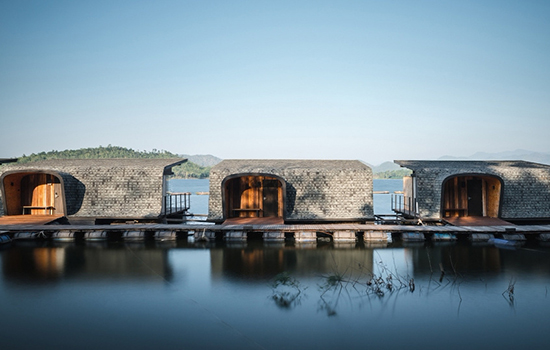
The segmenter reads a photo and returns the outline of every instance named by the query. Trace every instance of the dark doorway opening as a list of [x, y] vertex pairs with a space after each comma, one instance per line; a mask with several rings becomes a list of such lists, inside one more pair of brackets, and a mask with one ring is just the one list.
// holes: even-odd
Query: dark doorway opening
[[502, 184], [501, 180], [495, 176], [485, 175], [462, 175], [450, 177], [443, 183], [442, 218], [473, 216], [498, 218], [500, 210], [500, 203]]
[[65, 215], [65, 203], [63, 187], [61, 179], [56, 175], [48, 173], [36, 172], [26, 172], [22, 173], [14, 173], [4, 176], [2, 185], [5, 198], [5, 207], [7, 215]]
[[468, 199], [467, 197], [468, 202], [467, 207], [468, 216], [484, 216], [483, 211], [482, 180], [479, 178], [474, 178], [467, 181], [467, 193]]
[[229, 178], [223, 181], [224, 207], [224, 215], [226, 219], [233, 218], [272, 218], [274, 217], [283, 218], [284, 206], [284, 186], [283, 181], [276, 177], [264, 175], [240, 175], [238, 176]]

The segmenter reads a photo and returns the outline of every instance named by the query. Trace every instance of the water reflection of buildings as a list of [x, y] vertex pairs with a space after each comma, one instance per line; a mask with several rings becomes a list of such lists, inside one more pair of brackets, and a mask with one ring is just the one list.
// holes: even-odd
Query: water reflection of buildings
[[[390, 271], [405, 277], [410, 276], [416, 279], [440, 273], [440, 265], [449, 276], [456, 272], [462, 276], [497, 275], [504, 272], [509, 273], [550, 277], [550, 272], [547, 268], [550, 258], [549, 249], [534, 249], [504, 250], [491, 246], [474, 246], [458, 244], [435, 244], [431, 246], [397, 246], [379, 249], [367, 247], [340, 249], [332, 244], [322, 245], [313, 245], [309, 248], [290, 245], [273, 246], [258, 244], [247, 244], [239, 246], [210, 247], [207, 253], [210, 260], [210, 276], [204, 278], [222, 279], [262, 283], [285, 271], [297, 279], [317, 278], [334, 274], [344, 275], [348, 278], [366, 279], [370, 273], [380, 274], [381, 265]], [[55, 282], [63, 280], [89, 280], [138, 281], [146, 283], [173, 281], [173, 267], [179, 268], [177, 260], [170, 261], [169, 249], [174, 248], [185, 254], [186, 248], [195, 249], [193, 245], [184, 248], [149, 246], [142, 243], [133, 245], [124, 244], [116, 245], [101, 244], [97, 246], [72, 244], [37, 246], [34, 242], [28, 246], [18, 245], [1, 252], [1, 266], [4, 280], [16, 282]], [[191, 261], [189, 267], [198, 270], [205, 261]]]
[[505, 249], [489, 245], [483, 246], [473, 246], [457, 244], [439, 244], [429, 247], [405, 248], [406, 258], [413, 267], [414, 276], [428, 275], [432, 273], [439, 274], [441, 266], [447, 274], [458, 274], [464, 277], [479, 275], [496, 275], [503, 273], [518, 275], [536, 275], [546, 278], [550, 277], [550, 271], [547, 267], [550, 262], [549, 250], [538, 247], [534, 249], [529, 248]]
[[[491, 246], [474, 246], [458, 244], [438, 244], [433, 246], [403, 247], [376, 249], [371, 248], [357, 249], [335, 249], [331, 247], [304, 249], [292, 247], [279, 247], [245, 246], [210, 250], [212, 279], [227, 278], [250, 280], [266, 280], [286, 271], [296, 278], [305, 277], [319, 277], [337, 273], [351, 277], [365, 277], [372, 272], [380, 275], [381, 268], [404, 277], [429, 278], [433, 274], [439, 274], [442, 268], [447, 275], [459, 274], [462, 276], [497, 275], [503, 272], [522, 273], [550, 276], [550, 270], [546, 269], [548, 261], [548, 252], [538, 254], [528, 250], [509, 251]], [[540, 261], [543, 254], [545, 263]]]
[[240, 279], [261, 280], [269, 279], [282, 272], [292, 273], [296, 277], [314, 277], [337, 273], [349, 276], [356, 276], [365, 275], [373, 271], [373, 249], [334, 249], [328, 248], [299, 249], [292, 247], [277, 247], [248, 246], [213, 250], [210, 255], [211, 259], [212, 279], [227, 277]]
[[448, 273], [473, 271], [477, 273], [482, 272], [499, 272], [501, 269], [501, 258], [499, 249], [491, 246], [479, 247], [451, 244], [442, 244], [431, 247], [405, 248], [406, 259], [410, 261], [416, 276], [434, 273], [439, 273], [442, 269]]
[[149, 249], [142, 245], [109, 247], [105, 245], [93, 247], [70, 244], [64, 246], [48, 247], [24, 246], [14, 247], [2, 253], [2, 270], [5, 280], [20, 281], [49, 281], [53, 282], [64, 279], [97, 280], [105, 279], [118, 280], [162, 281], [172, 279], [172, 270], [167, 258], [167, 250], [155, 248]]

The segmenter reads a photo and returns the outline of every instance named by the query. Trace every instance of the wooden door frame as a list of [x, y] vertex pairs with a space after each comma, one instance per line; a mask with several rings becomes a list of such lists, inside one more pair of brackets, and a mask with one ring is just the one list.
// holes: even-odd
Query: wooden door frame
[[[59, 181], [60, 187], [60, 191], [62, 210], [62, 215], [67, 216], [67, 211], [65, 190], [65, 186], [63, 178], [58, 172], [46, 170], [29, 169], [23, 170], [15, 170], [4, 172], [0, 178], [0, 190], [2, 194], [2, 200], [4, 215], [19, 215], [17, 214], [10, 213], [9, 206], [14, 205], [11, 196], [7, 195], [9, 191], [4, 187], [9, 186], [15, 186], [14, 181], [19, 181], [18, 188], [18, 195], [21, 196], [21, 182], [24, 177], [28, 175], [34, 175], [38, 174], [43, 175], [50, 175], [54, 177]], [[17, 201], [19, 202], [22, 200], [18, 199]], [[18, 206], [21, 207], [21, 202]], [[15, 178], [12, 181], [11, 178]]]
[[[442, 182], [441, 187], [440, 210], [440, 217], [443, 218], [445, 217], [445, 196], [446, 194], [445, 189], [447, 182], [456, 178], [474, 177], [478, 177], [483, 180], [488, 178], [499, 181], [500, 185], [499, 195], [498, 202], [498, 210], [497, 217], [499, 218], [501, 217], [502, 205], [504, 189], [504, 182], [502, 178], [498, 176], [493, 174], [481, 173], [460, 173], [447, 176]], [[488, 204], [482, 201], [482, 207]]]
[[280, 176], [272, 174], [266, 173], [239, 173], [237, 174], [233, 174], [226, 177], [222, 180], [221, 187], [221, 194], [222, 203], [223, 219], [226, 220], [232, 216], [228, 212], [229, 209], [227, 205], [226, 190], [226, 186], [228, 181], [243, 177], [267, 177], [275, 179], [279, 181], [281, 185], [282, 197], [282, 218], [284, 221], [286, 214], [286, 181]]

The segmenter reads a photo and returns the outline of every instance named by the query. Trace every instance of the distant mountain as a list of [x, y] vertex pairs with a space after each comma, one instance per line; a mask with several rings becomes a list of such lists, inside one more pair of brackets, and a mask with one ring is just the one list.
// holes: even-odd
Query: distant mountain
[[182, 153], [181, 157], [186, 158], [191, 162], [199, 165], [205, 167], [211, 167], [221, 162], [223, 160], [219, 158], [212, 155], [183, 155]]
[[521, 160], [535, 162], [545, 164], [550, 164], [550, 154], [548, 153], [537, 152], [519, 149], [512, 151], [506, 151], [494, 153], [478, 152], [470, 156], [465, 157], [445, 156], [438, 158], [444, 160]]
[[393, 162], [389, 161], [388, 161], [376, 166], [374, 166], [372, 167], [373, 173], [380, 173], [390, 171], [397, 170], [401, 169], [401, 167]]

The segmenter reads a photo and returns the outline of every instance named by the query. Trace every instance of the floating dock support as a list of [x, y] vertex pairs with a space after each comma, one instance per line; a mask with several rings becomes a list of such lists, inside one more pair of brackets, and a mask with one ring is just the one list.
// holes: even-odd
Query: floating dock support
[[146, 239], [146, 232], [144, 231], [139, 231], [136, 230], [132, 231], [124, 231], [122, 235], [122, 239], [126, 241], [142, 241]]
[[316, 232], [310, 231], [296, 231], [294, 235], [296, 243], [297, 242], [315, 242], [317, 241]]
[[357, 240], [355, 231], [349, 230], [344, 230], [340, 231], [334, 231], [333, 234], [333, 240], [336, 242], [356, 242], [356, 240]]
[[402, 234], [402, 240], [408, 242], [421, 242], [425, 241], [425, 237], [423, 233], [415, 232], [405, 232], [403, 233]]
[[439, 241], [437, 242], [443, 241], [447, 242], [449, 241], [453, 241], [457, 240], [457, 239], [456, 235], [448, 233], [434, 233], [432, 237], [432, 241]]
[[475, 233], [469, 236], [470, 241], [475, 242], [486, 242], [490, 240], [490, 239], [494, 239], [494, 235], [493, 234]]
[[388, 235], [387, 233], [382, 231], [383, 232], [377, 231], [378, 232], [372, 231], [368, 231], [364, 233], [363, 238], [365, 242], [388, 242]]
[[93, 241], [104, 241], [108, 240], [108, 235], [107, 231], [97, 230], [99, 231], [86, 231], [83, 238], [86, 240]]
[[502, 234], [502, 238], [506, 240], [513, 241], [526, 241], [526, 238], [524, 234]]
[[168, 241], [175, 240], [177, 239], [177, 235], [176, 231], [171, 231], [159, 230], [154, 233], [154, 238], [155, 240], [164, 241]]
[[40, 231], [38, 232], [17, 232], [13, 234], [12, 239], [13, 240], [29, 240], [40, 239], [45, 238], [44, 232]]
[[10, 237], [7, 233], [8, 232], [0, 232], [0, 244], [6, 244], [11, 242], [11, 238]]
[[284, 232], [280, 231], [275, 231], [271, 232], [264, 232], [262, 238], [263, 236], [264, 241], [268, 241], [272, 242], [283, 241], [285, 240], [285, 237]]
[[76, 231], [72, 230], [60, 230], [52, 233], [51, 237], [53, 240], [60, 241], [74, 241], [75, 237]]
[[247, 239], [247, 232], [245, 231], [227, 231], [225, 235], [225, 240], [236, 241], [246, 241]]

